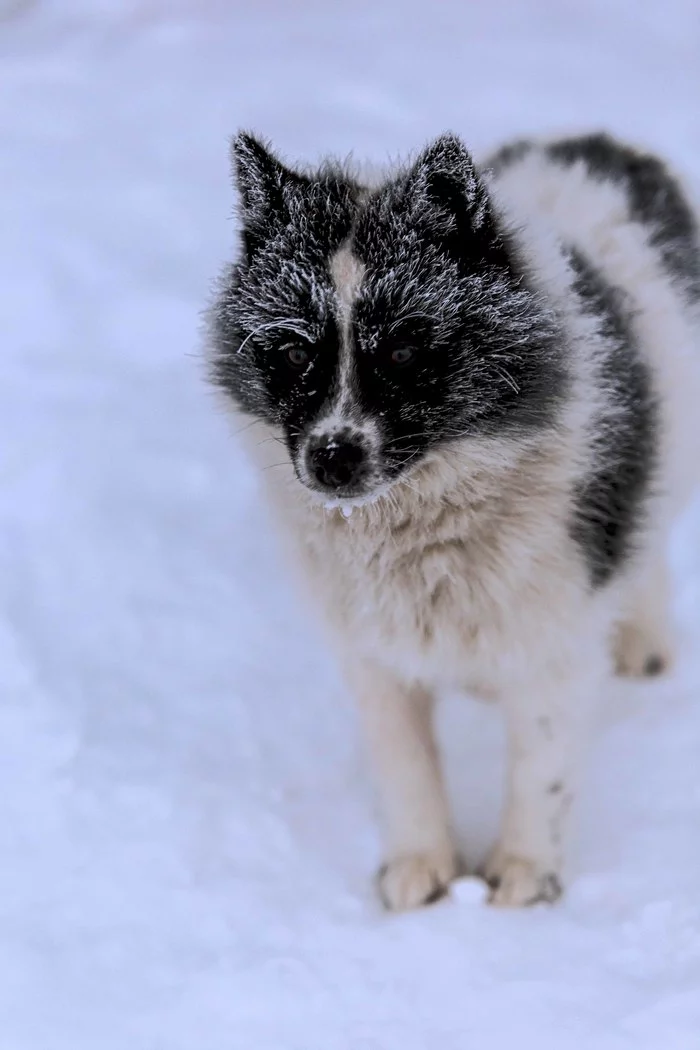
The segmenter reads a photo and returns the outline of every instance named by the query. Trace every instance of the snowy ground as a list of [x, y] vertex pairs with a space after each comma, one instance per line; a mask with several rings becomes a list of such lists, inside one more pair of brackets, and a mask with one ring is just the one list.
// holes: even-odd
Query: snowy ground
[[[355, 151], [384, 159], [451, 125], [482, 150], [511, 132], [603, 125], [663, 149], [696, 180], [700, 173], [700, 20], [695, 2], [513, 3], [237, 0], [35, 0], [0, 25], [0, 690], [0, 1048], [8, 1050], [459, 1050], [534, 1045], [540, 1050], [693, 1050], [700, 1028], [700, 666], [693, 656], [700, 633], [700, 514], [689, 515], [676, 547], [684, 652], [678, 671], [663, 684], [614, 687], [592, 765], [573, 884], [557, 909], [505, 915], [451, 900], [419, 915], [382, 916], [369, 889], [378, 843], [351, 704], [286, 580], [250, 473], [202, 381], [197, 352], [198, 309], [232, 238], [225, 137], [240, 124], [257, 127], [291, 155]], [[477, 857], [495, 828], [500, 774], [500, 727], [495, 713], [449, 697], [443, 719], [456, 802], [470, 857]]]

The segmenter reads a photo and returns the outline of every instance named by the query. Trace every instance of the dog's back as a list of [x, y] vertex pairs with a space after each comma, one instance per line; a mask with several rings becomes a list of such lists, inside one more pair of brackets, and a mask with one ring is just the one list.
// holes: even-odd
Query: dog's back
[[558, 239], [572, 246], [599, 275], [608, 293], [627, 297], [633, 339], [650, 371], [662, 421], [661, 429], [663, 486], [669, 513], [677, 513], [698, 480], [696, 413], [700, 388], [700, 240], [697, 217], [677, 177], [659, 158], [600, 134], [539, 142], [522, 140], [506, 145], [485, 163], [492, 190], [517, 221], [524, 220], [536, 231], [538, 223], [551, 228]]

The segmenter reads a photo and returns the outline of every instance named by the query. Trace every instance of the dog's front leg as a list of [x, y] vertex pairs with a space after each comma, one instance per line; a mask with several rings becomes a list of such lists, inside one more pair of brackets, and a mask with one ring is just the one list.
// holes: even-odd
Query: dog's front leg
[[393, 910], [411, 909], [436, 900], [444, 895], [456, 872], [456, 863], [447, 804], [433, 729], [433, 697], [421, 686], [404, 682], [374, 663], [364, 662], [349, 670], [350, 681], [358, 700], [366, 739], [373, 767], [385, 835], [386, 860], [378, 874], [379, 892], [386, 907]]
[[589, 650], [587, 660], [558, 661], [559, 666], [546, 669], [530, 681], [520, 683], [504, 696], [508, 743], [508, 771], [506, 800], [500, 839], [485, 865], [484, 874], [491, 887], [491, 903], [501, 906], [525, 906], [542, 901], [553, 902], [562, 894], [563, 872], [571, 811], [577, 794], [597, 702], [608, 668], [603, 640]]

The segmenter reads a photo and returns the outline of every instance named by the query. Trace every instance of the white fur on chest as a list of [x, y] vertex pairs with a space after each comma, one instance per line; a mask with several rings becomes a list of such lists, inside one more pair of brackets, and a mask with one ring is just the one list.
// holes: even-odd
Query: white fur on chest
[[[526, 467], [508, 484], [492, 462], [490, 475], [479, 485], [472, 477], [472, 500], [461, 486], [442, 488], [440, 500], [416, 499], [412, 488], [406, 488], [396, 500], [354, 509], [348, 518], [338, 509], [327, 511], [308, 507], [295, 528], [313, 588], [321, 599], [327, 620], [349, 655], [360, 654], [433, 688], [459, 688], [489, 695], [539, 661], [536, 653], [557, 642], [550, 634], [559, 630], [567, 616], [569, 588], [578, 592], [579, 572], [567, 555], [566, 508], [540, 476], [537, 482]], [[449, 456], [432, 464], [415, 484], [428, 485], [448, 468]], [[507, 449], [501, 448], [501, 459], [508, 462]]]

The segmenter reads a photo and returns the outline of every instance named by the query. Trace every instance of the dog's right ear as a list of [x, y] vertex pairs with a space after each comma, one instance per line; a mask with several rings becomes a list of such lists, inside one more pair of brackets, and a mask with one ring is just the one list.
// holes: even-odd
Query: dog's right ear
[[254, 228], [279, 218], [287, 213], [291, 195], [306, 183], [306, 178], [290, 170], [275, 157], [265, 144], [248, 132], [240, 132], [232, 142], [231, 152], [234, 182], [240, 197], [243, 221], [246, 228]]

